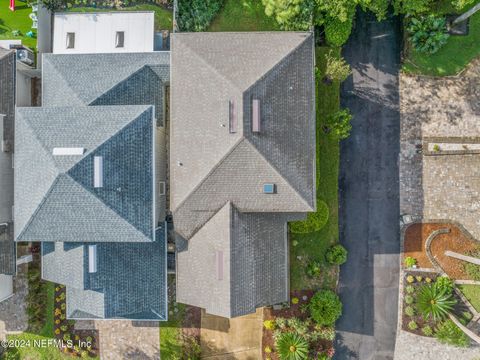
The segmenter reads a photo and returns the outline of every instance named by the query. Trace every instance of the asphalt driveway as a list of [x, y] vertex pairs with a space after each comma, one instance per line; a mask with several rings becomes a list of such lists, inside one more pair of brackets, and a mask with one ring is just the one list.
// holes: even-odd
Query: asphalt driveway
[[400, 127], [398, 81], [400, 42], [400, 23], [398, 18], [392, 16], [379, 24], [372, 15], [358, 12], [356, 23], [343, 55], [352, 66], [353, 74], [343, 85], [341, 98], [342, 106], [350, 108], [354, 115], [352, 135], [341, 143], [340, 188], [340, 241], [349, 251], [349, 261], [341, 267], [339, 291], [344, 307], [343, 315], [337, 325], [338, 330], [336, 359], [342, 360], [349, 359], [374, 360], [393, 359], [397, 321], [399, 258], [399, 181], [398, 162]]

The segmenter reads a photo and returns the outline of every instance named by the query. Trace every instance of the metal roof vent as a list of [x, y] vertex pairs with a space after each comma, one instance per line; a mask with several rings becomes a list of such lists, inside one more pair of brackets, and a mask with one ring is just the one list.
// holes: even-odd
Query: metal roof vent
[[97, 245], [95, 244], [93, 245], [88, 245], [88, 252], [89, 268], [89, 273], [96, 273], [97, 271]]
[[94, 187], [97, 188], [102, 188], [103, 186], [103, 156], [94, 156]]
[[223, 264], [224, 260], [223, 251], [218, 251], [216, 252], [217, 272], [217, 280], [221, 281], [222, 280], [223, 280], [224, 275], [224, 271]]
[[252, 132], [260, 132], [260, 100], [256, 99], [252, 99]]
[[54, 147], [52, 151], [52, 155], [57, 156], [79, 156], [84, 154], [85, 150], [84, 148], [78, 147]]
[[237, 131], [237, 117], [235, 105], [235, 101], [234, 100], [230, 100], [229, 103], [229, 132], [232, 133], [236, 133]]
[[276, 192], [276, 185], [272, 183], [267, 183], [263, 185], [263, 192], [266, 194], [275, 194]]

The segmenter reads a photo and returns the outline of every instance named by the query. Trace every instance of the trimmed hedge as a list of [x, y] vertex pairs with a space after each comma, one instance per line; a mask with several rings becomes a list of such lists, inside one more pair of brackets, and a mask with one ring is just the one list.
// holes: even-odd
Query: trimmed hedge
[[293, 233], [297, 233], [301, 234], [314, 232], [318, 231], [324, 227], [328, 220], [329, 216], [329, 209], [326, 203], [321, 200], [317, 200], [317, 212], [309, 213], [306, 220], [302, 221], [296, 221], [290, 223], [290, 231]]
[[312, 298], [309, 304], [310, 313], [315, 322], [320, 325], [325, 325], [329, 326], [334, 324], [339, 317], [341, 316], [342, 312], [342, 304], [337, 294], [331, 290], [321, 290], [316, 293]]
[[344, 264], [347, 260], [347, 251], [342, 245], [338, 244], [330, 247], [327, 251], [325, 255], [325, 257], [328, 263], [332, 265], [340, 265]]

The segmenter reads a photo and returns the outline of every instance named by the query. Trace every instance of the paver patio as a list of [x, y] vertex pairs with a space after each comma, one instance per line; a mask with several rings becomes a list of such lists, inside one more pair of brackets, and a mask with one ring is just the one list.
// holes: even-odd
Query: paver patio
[[232, 319], [223, 318], [202, 312], [201, 333], [201, 337], [202, 359], [243, 360], [257, 360], [262, 358], [262, 343], [263, 309], [257, 309], [256, 313]]

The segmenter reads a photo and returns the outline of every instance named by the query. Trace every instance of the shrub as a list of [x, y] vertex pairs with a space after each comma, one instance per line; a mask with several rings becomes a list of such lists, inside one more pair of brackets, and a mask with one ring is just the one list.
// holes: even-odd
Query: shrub
[[417, 264], [417, 260], [415, 258], [408, 256], [406, 258], [405, 256], [404, 263], [405, 267], [410, 268]]
[[434, 284], [432, 285], [428, 284], [421, 287], [419, 294], [417, 298], [417, 305], [418, 309], [423, 315], [427, 319], [431, 317], [435, 320], [444, 319], [452, 309], [456, 302], [453, 298], [452, 294], [447, 291], [446, 289]]
[[414, 302], [414, 298], [410, 295], [406, 295], [404, 298], [405, 303], [410, 305], [411, 304]]
[[265, 329], [270, 330], [274, 330], [275, 328], [275, 321], [273, 320], [265, 320], [263, 323]]
[[432, 283], [432, 279], [430, 277], [426, 277], [425, 279], [426, 283], [430, 283], [428, 284]]
[[264, 349], [264, 351], [267, 355], [268, 354], [272, 353], [272, 350], [270, 346], [266, 346]]
[[314, 2], [310, 0], [262, 0], [262, 2], [265, 7], [265, 14], [270, 17], [274, 17], [277, 22], [283, 30], [308, 30], [311, 25], [311, 20], [313, 13], [313, 8]]
[[411, 306], [407, 306], [404, 311], [404, 312], [407, 316], [411, 317], [415, 315], [415, 309]]
[[408, 275], [406, 279], [408, 283], [413, 283], [415, 280], [413, 276], [412, 275]]
[[341, 109], [327, 117], [326, 122], [326, 126], [329, 132], [331, 132], [333, 136], [340, 140], [348, 138], [350, 134], [352, 126], [351, 125], [351, 121], [353, 117], [349, 109]]
[[276, 342], [276, 347], [280, 356], [281, 360], [300, 360], [307, 359], [308, 353], [308, 344], [306, 340], [301, 336], [297, 334], [293, 333], [282, 333]]
[[418, 326], [416, 322], [412, 320], [412, 322], [411, 320], [408, 324], [408, 328], [411, 330], [415, 330], [419, 327]]
[[350, 36], [353, 24], [353, 16], [350, 16], [347, 20], [342, 22], [338, 18], [334, 18], [330, 17], [326, 19], [324, 24], [325, 34], [325, 38], [329, 45], [336, 46], [341, 46], [345, 44]]
[[433, 334], [433, 329], [428, 325], [425, 326], [421, 329], [423, 334], [426, 336], [432, 336]]
[[328, 263], [334, 265], [340, 265], [345, 263], [347, 259], [347, 251], [342, 245], [338, 244], [330, 247], [326, 252], [325, 257]]
[[417, 282], [421, 282], [423, 279], [423, 277], [421, 276], [417, 276], [415, 277], [417, 281]]
[[328, 340], [328, 341], [332, 341], [335, 339], [336, 333], [334, 328], [332, 327], [323, 327], [318, 330], [320, 340], [321, 339]]
[[299, 299], [297, 297], [293, 297], [291, 300], [291, 303], [295, 305], [299, 303]]
[[470, 342], [469, 338], [466, 336], [460, 328], [458, 328], [452, 320], [448, 319], [440, 324], [436, 327], [435, 336], [439, 342], [459, 347], [465, 347], [469, 346]]
[[446, 31], [446, 22], [445, 18], [439, 18], [432, 15], [416, 18], [412, 18], [408, 27], [407, 30], [410, 35], [410, 40], [415, 50], [421, 53], [432, 54], [436, 53], [447, 42], [449, 35]]
[[321, 290], [316, 293], [312, 298], [309, 305], [310, 310], [312, 318], [320, 325], [333, 325], [337, 319], [341, 316], [342, 312], [342, 304], [337, 294], [330, 290]]
[[54, 12], [58, 10], [62, 7], [66, 5], [66, 0], [42, 0], [44, 7], [52, 12]]
[[445, 289], [446, 292], [450, 294], [452, 293], [454, 288], [454, 284], [453, 280], [446, 276], [440, 276], [442, 277], [438, 277], [435, 282], [435, 286], [439, 287], [441, 289]]
[[286, 319], [281, 317], [277, 317], [275, 320], [275, 326], [280, 329], [285, 329], [286, 327]]
[[405, 289], [408, 294], [413, 294], [415, 292], [415, 288], [411, 285], [407, 285]]
[[183, 31], [194, 31], [198, 32], [205, 31], [210, 24], [214, 17], [220, 9], [223, 3], [223, 0], [178, 0], [178, 12], [177, 16], [179, 28]]
[[350, 65], [346, 62], [344, 58], [341, 57], [339, 58], [332, 55], [332, 49], [325, 55], [326, 61], [326, 66], [325, 75], [324, 79], [330, 81], [336, 81], [341, 82], [347, 79], [347, 77], [351, 74], [351, 70]]
[[307, 264], [306, 271], [307, 275], [311, 278], [317, 277], [320, 275], [321, 271], [321, 264], [319, 261], [315, 260], [313, 261], [312, 261]]
[[309, 213], [306, 220], [300, 221], [290, 222], [289, 226], [292, 233], [309, 233], [313, 232], [318, 231], [324, 227], [328, 220], [329, 216], [329, 209], [327, 204], [321, 200], [317, 200], [317, 211]]

